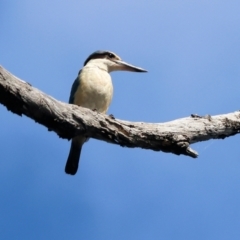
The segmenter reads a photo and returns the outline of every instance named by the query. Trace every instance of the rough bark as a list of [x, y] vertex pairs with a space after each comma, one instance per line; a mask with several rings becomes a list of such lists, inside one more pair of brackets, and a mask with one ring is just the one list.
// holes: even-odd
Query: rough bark
[[137, 147], [159, 151], [170, 152], [176, 154], [182, 154], [190, 156], [194, 158], [198, 156], [197, 152], [190, 148], [190, 144], [211, 139], [222, 139], [239, 133], [240, 129], [240, 112], [238, 111], [228, 114], [213, 116], [208, 115], [203, 117], [193, 114], [188, 117], [164, 123], [154, 123], [130, 122], [116, 119], [112, 116], [104, 115], [88, 109], [61, 102], [33, 87], [28, 83], [19, 79], [0, 66], [0, 102], [9, 110], [19, 115], [23, 114], [33, 119], [37, 122], [47, 127], [49, 131], [54, 131], [62, 138], [70, 139], [75, 136], [80, 134], [84, 134], [89, 137], [105, 141], [127, 147]]

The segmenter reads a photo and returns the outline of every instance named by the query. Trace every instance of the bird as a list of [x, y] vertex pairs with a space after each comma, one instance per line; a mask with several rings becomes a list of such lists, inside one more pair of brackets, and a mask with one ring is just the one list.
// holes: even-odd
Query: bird
[[[69, 103], [94, 110], [100, 113], [106, 113], [108, 109], [112, 99], [113, 93], [113, 86], [110, 74], [108, 73], [115, 71], [147, 72], [146, 70], [139, 67], [134, 66], [123, 61], [121, 59], [118, 55], [110, 51], [95, 51], [84, 61], [83, 68], [79, 72], [77, 77], [73, 83], [70, 94]], [[67, 174], [74, 175], [77, 173], [80, 157], [81, 151], [83, 144], [89, 139], [85, 136], [81, 135], [72, 138], [71, 142], [71, 146], [65, 168], [65, 171]]]

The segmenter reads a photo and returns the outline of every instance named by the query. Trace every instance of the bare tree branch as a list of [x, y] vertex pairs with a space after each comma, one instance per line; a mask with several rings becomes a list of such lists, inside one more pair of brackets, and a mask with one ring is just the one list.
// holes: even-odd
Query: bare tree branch
[[211, 139], [222, 139], [239, 133], [240, 129], [240, 111], [222, 115], [201, 117], [197, 115], [192, 115], [188, 117], [165, 123], [154, 123], [130, 122], [116, 119], [112, 116], [104, 115], [88, 109], [61, 102], [53, 98], [33, 87], [28, 83], [23, 81], [16, 77], [0, 66], [0, 102], [9, 110], [19, 115], [23, 114], [33, 119], [37, 122], [45, 126], [51, 131], [55, 131], [60, 137], [68, 139], [80, 134], [84, 134], [93, 138], [128, 147], [138, 147], [158, 151], [171, 152], [175, 154], [182, 154], [190, 156], [194, 158], [198, 156], [197, 152], [190, 148], [190, 144]]

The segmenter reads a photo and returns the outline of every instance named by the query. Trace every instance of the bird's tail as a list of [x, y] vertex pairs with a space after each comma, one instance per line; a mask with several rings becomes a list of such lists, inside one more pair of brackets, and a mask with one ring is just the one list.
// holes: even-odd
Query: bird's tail
[[69, 154], [65, 168], [65, 172], [68, 174], [75, 175], [78, 169], [78, 168], [80, 157], [81, 152], [82, 144], [76, 143], [76, 141], [72, 140], [71, 145], [71, 146]]

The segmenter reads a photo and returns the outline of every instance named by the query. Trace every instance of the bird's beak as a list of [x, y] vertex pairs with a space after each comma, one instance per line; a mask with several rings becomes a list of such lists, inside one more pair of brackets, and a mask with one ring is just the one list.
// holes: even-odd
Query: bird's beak
[[116, 63], [118, 70], [128, 71], [137, 72], [146, 72], [148, 71], [139, 67], [134, 66], [125, 62], [121, 60], [112, 60]]

